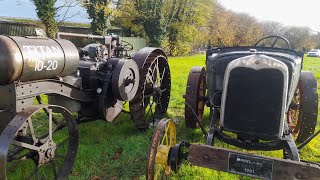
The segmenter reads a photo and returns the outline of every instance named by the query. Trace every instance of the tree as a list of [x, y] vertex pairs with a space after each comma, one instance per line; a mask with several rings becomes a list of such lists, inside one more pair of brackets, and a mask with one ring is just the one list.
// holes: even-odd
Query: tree
[[166, 29], [166, 25], [164, 22], [163, 8], [165, 3], [163, 0], [134, 0], [133, 3], [134, 6], [136, 11], [137, 11], [138, 15], [134, 21], [135, 22], [140, 24], [143, 28], [145, 33], [149, 40], [151, 46], [159, 47], [160, 46], [165, 34]]
[[145, 35], [150, 45], [156, 47], [163, 46], [170, 55], [174, 55], [185, 54], [197, 47], [205, 41], [204, 35], [207, 30], [206, 26], [212, 16], [212, 13], [214, 4], [214, 0], [151, 0], [122, 0], [119, 4], [117, 11], [115, 20], [117, 25], [122, 27], [127, 35], [133, 34], [136, 35]]
[[283, 36], [289, 40], [290, 44], [292, 49], [305, 52], [315, 46], [315, 43], [312, 37], [313, 37], [312, 31], [310, 28], [306, 27], [288, 26], [290, 27], [286, 27], [285, 31], [283, 35]]
[[31, 1], [36, 7], [36, 11], [37, 15], [45, 27], [45, 30], [48, 37], [53, 38], [58, 31], [58, 26], [56, 21], [55, 18], [57, 14], [57, 10], [55, 7], [55, 3], [58, 1], [56, 0], [31, 0]]
[[272, 21], [265, 21], [261, 23], [262, 28], [263, 30], [263, 34], [264, 36], [273, 35], [278, 35], [282, 36], [284, 33], [285, 29], [284, 25], [278, 22]]
[[90, 19], [92, 19], [91, 24], [91, 28], [94, 34], [104, 35], [106, 34], [108, 29], [110, 26], [110, 18], [112, 11], [113, 2], [110, 0], [86, 0], [83, 5], [86, 9]]
[[137, 21], [139, 16], [138, 11], [136, 11], [134, 5], [134, 1], [126, 0], [122, 1], [120, 1], [115, 10], [113, 14], [113, 19], [112, 17], [111, 22], [114, 26], [119, 27], [121, 27], [124, 35], [129, 37], [132, 36], [145, 37], [146, 35], [144, 31], [144, 29], [141, 23]]
[[[53, 39], [58, 31], [58, 25], [67, 19], [79, 14], [79, 12], [74, 14], [70, 16], [67, 16], [69, 9], [78, 5], [78, 2], [74, 0], [64, 0], [61, 6], [56, 7], [57, 0], [30, 0], [35, 6], [36, 8], [36, 12], [38, 17], [41, 21], [44, 26], [47, 36]], [[63, 9], [66, 9], [60, 21], [56, 21], [60, 16], [59, 17], [58, 12]]]
[[232, 18], [234, 21], [234, 26], [230, 28], [235, 28], [235, 36], [233, 46], [249, 46], [253, 45], [263, 36], [262, 31], [263, 33], [261, 26], [255, 18], [245, 13], [234, 13]]
[[207, 43], [208, 31], [207, 26], [212, 15], [214, 5], [214, 1], [210, 0], [196, 0], [198, 1], [190, 0], [172, 0], [168, 7], [170, 7], [166, 14], [168, 14], [167, 21], [167, 45], [165, 46], [168, 50], [169, 54], [174, 56], [179, 55], [183, 55], [192, 51], [192, 50], [200, 48], [203, 44]]

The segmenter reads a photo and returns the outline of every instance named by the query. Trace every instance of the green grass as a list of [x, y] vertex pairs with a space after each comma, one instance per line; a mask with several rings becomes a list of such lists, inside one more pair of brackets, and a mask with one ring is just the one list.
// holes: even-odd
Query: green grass
[[[79, 131], [79, 147], [76, 162], [68, 179], [77, 180], [82, 179], [86, 180], [96, 176], [102, 179], [145, 179], [145, 169], [149, 146], [153, 131], [151, 128], [146, 132], [140, 132], [135, 129], [129, 115], [123, 113], [111, 123], [105, 121], [99, 120], [92, 122], [80, 124], [78, 127]], [[184, 120], [184, 100], [182, 96], [184, 95], [188, 74], [192, 66], [205, 66], [205, 55], [198, 55], [196, 56], [169, 58], [169, 62], [171, 71], [172, 85], [171, 97], [168, 112], [168, 117], [177, 120], [177, 134], [178, 142], [184, 140], [193, 143], [204, 143], [205, 140], [200, 129], [189, 129], [185, 127]], [[251, 179], [253, 178], [242, 177], [228, 173], [215, 171], [190, 165], [189, 163], [185, 162], [178, 173], [171, 176], [172, 179]], [[301, 158], [311, 160], [316, 162], [320, 162], [320, 146], [318, 142], [320, 139], [320, 135], [308, 144], [308, 146], [301, 151]], [[303, 69], [313, 71], [320, 83], [320, 58], [306, 58]], [[257, 151], [250, 151], [253, 153], [282, 158], [282, 151], [265, 152]], [[241, 151], [245, 151], [220, 142], [215, 144], [220, 147], [235, 149]], [[207, 107], [204, 117], [204, 124], [208, 125], [208, 117], [209, 113]], [[123, 150], [118, 158], [114, 158], [117, 152]], [[320, 129], [319, 121], [316, 129]]]
[[[111, 123], [100, 121], [92, 122], [79, 125], [80, 141], [79, 151], [75, 165], [69, 179], [89, 179], [94, 176], [98, 176], [102, 179], [145, 179], [145, 166], [151, 137], [153, 129], [148, 130], [145, 134], [135, 130], [129, 116], [125, 114], [121, 114], [115, 121]], [[172, 85], [171, 97], [168, 112], [168, 117], [178, 119], [177, 130], [178, 142], [184, 140], [193, 143], [204, 143], [205, 139], [199, 129], [192, 130], [185, 127], [184, 122], [184, 100], [182, 96], [185, 92], [185, 88], [187, 80], [188, 74], [192, 66], [205, 66], [205, 55], [198, 55], [196, 56], [169, 58], [169, 62], [171, 71]], [[231, 174], [193, 166], [186, 162], [182, 166], [179, 172], [171, 177], [173, 179], [252, 179]], [[320, 146], [318, 142], [320, 137], [318, 137], [310, 142], [308, 146], [301, 151], [301, 158], [311, 160], [316, 162], [320, 162]], [[303, 69], [313, 71], [320, 83], [320, 58], [306, 58]], [[282, 151], [263, 152], [257, 151], [250, 151], [253, 153], [282, 158]], [[217, 146], [235, 149], [241, 151], [245, 151], [220, 142], [218, 141]], [[123, 151], [118, 159], [114, 160], [113, 157], [120, 147]], [[209, 113], [207, 109], [204, 116], [204, 123], [208, 123], [208, 117]], [[319, 121], [317, 128], [319, 130]]]

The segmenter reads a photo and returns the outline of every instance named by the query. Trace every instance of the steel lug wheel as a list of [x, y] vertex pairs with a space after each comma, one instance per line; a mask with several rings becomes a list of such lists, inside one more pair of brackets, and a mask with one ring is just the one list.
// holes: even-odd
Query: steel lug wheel
[[[72, 168], [75, 161], [78, 145], [78, 135], [77, 124], [69, 111], [62, 107], [50, 105], [41, 105], [28, 108], [16, 115], [0, 135], [0, 179], [20, 179], [23, 177], [26, 179], [66, 179]], [[55, 117], [53, 122], [53, 113]], [[46, 110], [48, 115], [43, 111]]]
[[205, 102], [206, 88], [206, 80], [205, 71], [204, 67], [192, 67], [189, 74], [187, 83], [185, 99], [185, 114], [186, 126], [192, 128], [197, 128], [198, 126], [198, 120], [201, 121], [203, 116]]
[[137, 93], [133, 100], [129, 103], [131, 116], [135, 124], [136, 128], [144, 130], [144, 129], [148, 128], [149, 124], [161, 119], [164, 117], [168, 107], [170, 96], [171, 85], [170, 72], [169, 66], [166, 55], [161, 49], [151, 48], [147, 47], [139, 51], [133, 58], [137, 63], [139, 67], [140, 77], [140, 81]]

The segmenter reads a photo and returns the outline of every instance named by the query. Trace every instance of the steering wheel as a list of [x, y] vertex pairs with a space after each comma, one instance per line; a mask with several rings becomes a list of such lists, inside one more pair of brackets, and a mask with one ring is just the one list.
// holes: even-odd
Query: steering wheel
[[[286, 46], [284, 49], [291, 49], [291, 47], [289, 41], [285, 38], [281, 36], [275, 35], [272, 35], [264, 37], [257, 42], [254, 46], [257, 47], [269, 47], [274, 48], [277, 43], [278, 42], [280, 42], [277, 40], [280, 40], [284, 42]], [[268, 46], [268, 42], [272, 42], [270, 45], [271, 46]], [[272, 39], [276, 39], [273, 42], [272, 41]]]

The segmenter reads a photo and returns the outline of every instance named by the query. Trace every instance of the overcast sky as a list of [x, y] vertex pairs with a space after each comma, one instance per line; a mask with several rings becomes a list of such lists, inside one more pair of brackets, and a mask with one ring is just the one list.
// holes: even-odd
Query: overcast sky
[[[227, 8], [237, 12], [245, 12], [255, 17], [260, 20], [271, 20], [280, 22], [286, 25], [308, 26], [314, 30], [320, 32], [320, 0], [217, 0]], [[29, 0], [0, 0], [0, 16], [33, 18], [33, 20], [37, 18], [35, 11], [35, 7], [31, 4]], [[67, 21], [80, 22], [91, 22], [87, 17], [86, 12], [82, 7], [76, 7], [71, 10], [71, 14], [79, 12], [81, 14]]]
[[237, 12], [245, 12], [255, 17], [260, 20], [268, 20], [277, 21], [287, 25], [303, 26], [307, 26], [311, 28], [316, 31], [320, 31], [320, 0], [217, 0], [227, 8]]

